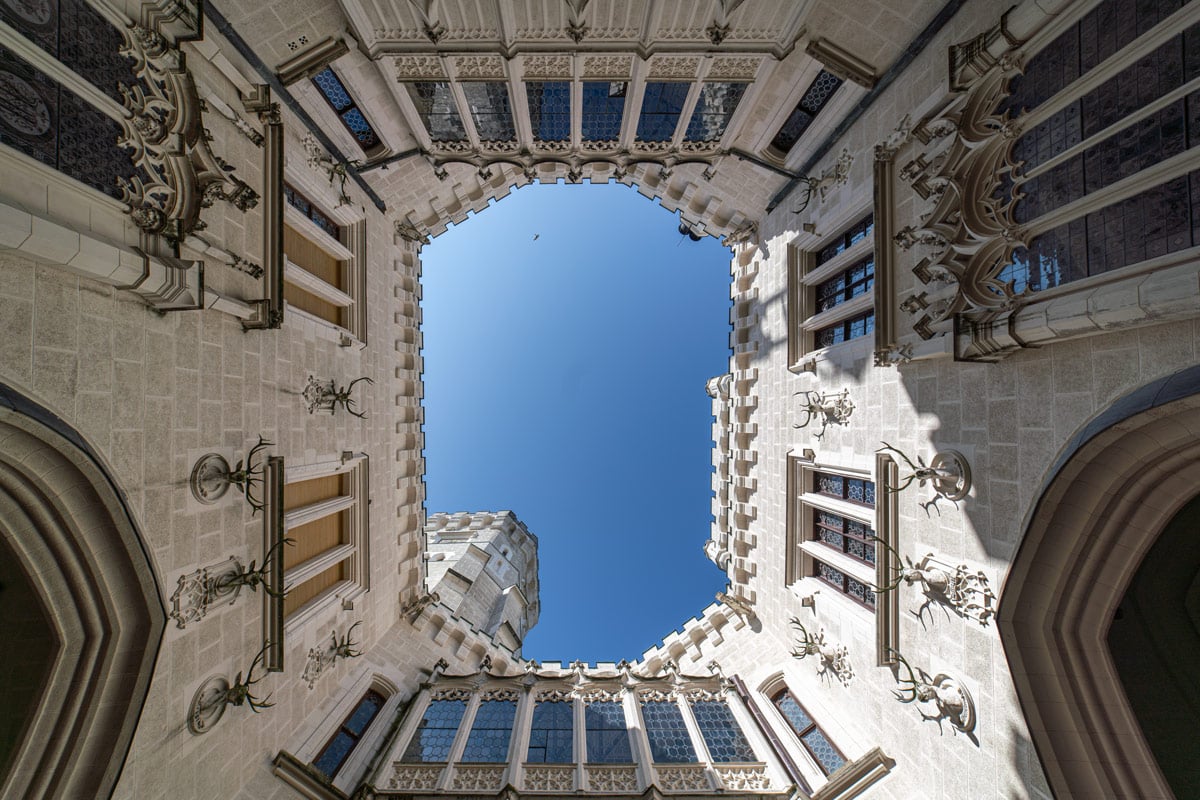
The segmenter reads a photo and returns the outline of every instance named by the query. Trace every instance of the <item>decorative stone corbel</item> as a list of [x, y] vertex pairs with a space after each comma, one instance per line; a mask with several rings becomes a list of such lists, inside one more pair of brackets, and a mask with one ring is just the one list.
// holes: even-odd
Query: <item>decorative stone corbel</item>
[[913, 355], [913, 347], [910, 343], [901, 345], [894, 345], [874, 352], [874, 366], [881, 367], [899, 366], [910, 362]]
[[428, 245], [430, 241], [429, 237], [421, 233], [419, 229], [408, 220], [395, 221], [395, 231], [404, 241], [411, 242], [421, 245]]
[[412, 619], [416, 619], [429, 605], [440, 602], [440, 595], [436, 592], [426, 592], [415, 597], [404, 605], [400, 611], [401, 617]]
[[825, 433], [828, 426], [832, 424], [846, 426], [855, 407], [854, 403], [849, 399], [848, 389], [844, 389], [841, 393], [820, 393], [813, 391], [799, 391], [794, 396], [805, 396], [800, 410], [806, 415], [804, 421], [792, 427], [798, 429], [806, 427], [815, 419], [821, 420], [821, 430], [813, 435], [820, 440]]
[[791, 623], [801, 634], [796, 648], [792, 652], [793, 657], [801, 660], [810, 656], [817, 656], [819, 661], [818, 674], [830, 673], [844, 685], [848, 685], [854, 674], [848, 656], [848, 650], [844, 645], [831, 643], [826, 640], [824, 628], [812, 635], [797, 618], [793, 617]]
[[718, 602], [726, 606], [730, 609], [738, 616], [749, 621], [754, 619], [756, 615], [751, 601], [741, 596], [729, 594], [725, 592], [717, 592], [715, 598]]

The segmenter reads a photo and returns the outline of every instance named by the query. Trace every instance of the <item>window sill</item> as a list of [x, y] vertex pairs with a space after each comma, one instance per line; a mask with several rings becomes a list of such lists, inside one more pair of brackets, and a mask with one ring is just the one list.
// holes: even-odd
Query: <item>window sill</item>
[[867, 236], [818, 267], [814, 268], [802, 277], [802, 283], [806, 286], [814, 286], [830, 278], [834, 277], [863, 257], [873, 253], [874, 241], [874, 236]]
[[342, 347], [361, 346], [363, 342], [346, 329], [290, 304], [285, 303], [285, 326], [289, 324], [288, 320], [298, 318], [302, 320], [302, 324], [309, 323], [315, 326], [317, 337], [332, 341]]
[[802, 494], [799, 499], [804, 504], [813, 508], [834, 513], [847, 518], [864, 523], [874, 528], [876, 521], [876, 512], [874, 506], [860, 505], [849, 501], [812, 492]]
[[319, 247], [336, 260], [350, 260], [355, 256], [348, 248], [317, 225], [310, 219], [293, 206], [285, 203], [285, 222], [294, 228], [305, 238]]
[[823, 543], [814, 541], [806, 541], [799, 544], [800, 549], [812, 557], [869, 586], [874, 585], [876, 574], [875, 567], [853, 558]]
[[333, 305], [344, 308], [348, 308], [354, 304], [354, 298], [331, 284], [313, 274], [298, 264], [290, 260], [285, 253], [285, 281]]
[[810, 317], [802, 322], [802, 328], [811, 329], [822, 328], [855, 315], [856, 314], [873, 308], [874, 302], [873, 292], [866, 292], [851, 299]]

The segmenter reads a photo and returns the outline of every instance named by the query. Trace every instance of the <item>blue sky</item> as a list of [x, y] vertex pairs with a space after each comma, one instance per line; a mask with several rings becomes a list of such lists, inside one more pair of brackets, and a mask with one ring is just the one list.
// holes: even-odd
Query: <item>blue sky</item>
[[525, 642], [524, 655], [541, 660], [632, 660], [706, 606], [725, 585], [724, 575], [701, 553], [710, 527], [711, 407], [704, 382], [728, 369], [729, 252], [710, 237], [696, 243], [678, 234], [678, 217], [624, 185], [528, 186], [443, 234], [422, 251], [427, 511], [512, 510], [539, 539], [542, 617]]

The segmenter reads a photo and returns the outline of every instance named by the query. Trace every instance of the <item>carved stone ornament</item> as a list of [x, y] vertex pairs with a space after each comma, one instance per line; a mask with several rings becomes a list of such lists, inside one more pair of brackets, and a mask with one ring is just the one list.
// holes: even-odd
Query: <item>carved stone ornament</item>
[[724, 592], [718, 592], [715, 597], [716, 601], [724, 605], [734, 612], [737, 616], [750, 621], [756, 617], [752, 603], [744, 597], [734, 594], [728, 594]]
[[552, 79], [559, 78], [570, 79], [572, 75], [572, 57], [568, 55], [538, 55], [530, 54], [523, 59], [523, 73], [525, 79]]
[[895, 129], [882, 141], [875, 145], [874, 153], [876, 161], [889, 161], [893, 159], [900, 148], [904, 146], [911, 136], [911, 115], [906, 114], [897, 125]]
[[503, 58], [498, 55], [461, 55], [451, 59], [457, 77], [461, 79], [502, 79], [506, 78]]
[[232, 576], [242, 571], [242, 564], [235, 558], [231, 557], [225, 561], [179, 576], [176, 590], [171, 596], [171, 609], [168, 615], [176, 622], [178, 629], [184, 629], [188, 623], [197, 622], [205, 617], [212, 606], [225, 601], [231, 606], [240, 594], [241, 585], [230, 580]]
[[667, 792], [709, 792], [711, 787], [705, 765], [685, 765], [655, 766], [656, 782], [660, 789]]
[[908, 677], [902, 677], [897, 671], [897, 681], [903, 688], [892, 691], [902, 703], [919, 702], [921, 716], [925, 719], [939, 722], [947, 720], [954, 729], [971, 735], [977, 722], [976, 708], [970, 692], [959, 680], [942, 673], [932, 677], [922, 669], [915, 670], [898, 652], [892, 651], [899, 666], [907, 672]]
[[829, 425], [847, 426], [855, 405], [849, 398], [848, 389], [844, 389], [841, 393], [818, 393], [814, 391], [801, 391], [793, 396], [804, 396], [800, 411], [806, 415], [802, 423], [792, 425], [798, 429], [806, 427], [816, 418], [821, 421], [821, 430], [813, 435], [820, 440]]
[[756, 222], [747, 222], [737, 228], [725, 236], [724, 245], [732, 247], [752, 243], [757, 239], [758, 233], [758, 227]]
[[627, 55], [596, 55], [585, 57], [583, 65], [583, 78], [606, 78], [622, 80], [627, 80], [631, 73], [631, 57]]
[[726, 790], [735, 791], [758, 791], [770, 788], [770, 781], [765, 766], [734, 766], [717, 764], [714, 768]]
[[365, 418], [367, 414], [354, 411], [355, 401], [352, 396], [353, 387], [361, 381], [365, 381], [369, 384], [373, 384], [373, 380], [366, 376], [355, 379], [345, 386], [339, 389], [333, 379], [326, 381], [317, 378], [310, 374], [302, 393], [309, 414], [313, 414], [317, 411], [328, 411], [332, 416], [340, 406], [353, 416], [360, 418]]
[[586, 688], [578, 690], [578, 696], [585, 702], [619, 702], [621, 698], [621, 694], [619, 689]]
[[501, 789], [506, 766], [477, 765], [455, 764], [451, 788], [458, 791], [495, 792]]
[[708, 689], [700, 687], [694, 687], [686, 690], [684, 695], [689, 703], [704, 702], [720, 702], [724, 700], [724, 693], [719, 690]]
[[470, 689], [459, 687], [447, 687], [431, 691], [430, 696], [430, 700], [459, 700], [468, 701], [471, 697], [473, 693]]
[[937, 504], [940, 499], [945, 499], [955, 505], [969, 494], [972, 483], [971, 469], [964, 455], [956, 450], [947, 450], [936, 452], [928, 466], [919, 455], [915, 464], [901, 451], [886, 442], [881, 442], [884, 446], [876, 452], [892, 451], [912, 469], [912, 473], [902, 479], [897, 487], [886, 487], [887, 491], [893, 493], [903, 491], [915, 481], [923, 488], [928, 482], [936, 493], [930, 500], [920, 504], [928, 514], [931, 507], [939, 511]]
[[814, 196], [823, 203], [830, 189], [843, 185], [847, 182], [854, 159], [853, 155], [849, 150], [844, 148], [834, 165], [828, 168], [818, 177], [801, 177], [797, 179], [801, 186], [802, 195], [798, 204], [793, 213], [800, 214], [809, 206]]
[[910, 362], [913, 356], [913, 347], [910, 343], [901, 345], [894, 345], [874, 352], [874, 366], [881, 367], [899, 366]]
[[270, 646], [269, 641], [256, 655], [248, 671], [238, 673], [232, 683], [222, 676], [211, 676], [202, 683], [194, 695], [188, 709], [187, 724], [189, 731], [195, 735], [203, 734], [212, 729], [223, 716], [226, 706], [248, 706], [255, 714], [275, 704], [268, 701], [270, 696], [260, 699], [254, 695], [250, 688], [263, 679], [253, 677], [254, 670], [261, 665], [264, 656]]
[[799, 632], [800, 638], [792, 652], [793, 657], [802, 660], [807, 657], [816, 656], [818, 661], [818, 674], [831, 674], [844, 685], [848, 685], [854, 676], [853, 669], [848, 656], [848, 650], [845, 645], [828, 642], [823, 628], [816, 634], [811, 634], [797, 618], [793, 617], [790, 622]]
[[392, 790], [423, 792], [430, 792], [434, 790], [446, 766], [440, 764], [431, 766], [395, 763], [393, 767], [393, 773], [388, 782], [388, 788]]
[[648, 689], [638, 693], [638, 698], [640, 702], [673, 702], [675, 698], [674, 690], [657, 688], [655, 689]]
[[638, 785], [636, 767], [602, 765], [588, 764], [585, 768], [589, 790], [595, 792], [636, 792]]
[[440, 56], [406, 55], [393, 58], [394, 71], [397, 80], [402, 81], [417, 79], [435, 80], [442, 79], [446, 77]]
[[235, 467], [231, 468], [228, 461], [220, 454], [210, 453], [203, 456], [196, 462], [190, 475], [189, 484], [193, 496], [198, 502], [208, 505], [214, 504], [226, 494], [230, 486], [237, 486], [255, 514], [263, 509], [265, 500], [254, 495], [255, 489], [261, 485], [263, 479], [264, 461], [254, 462], [255, 456], [267, 447], [274, 446], [260, 435], [258, 441], [249, 451], [245, 459], [238, 461]]
[[881, 539], [874, 537], [876, 542], [884, 546], [900, 566], [892, 580], [883, 586], [872, 588], [877, 594], [895, 590], [903, 583], [909, 586], [920, 583], [927, 599], [921, 610], [930, 604], [935, 603], [951, 609], [960, 617], [972, 619], [984, 627], [995, 613], [995, 597], [988, 578], [982, 570], [971, 570], [965, 563], [953, 566], [936, 558], [933, 553], [928, 553], [915, 565], [910, 557], [902, 557], [896, 550]]
[[655, 56], [650, 65], [649, 77], [653, 79], [695, 79], [700, 63], [699, 57], [689, 56]]
[[490, 689], [482, 692], [480, 696], [482, 701], [510, 701], [515, 702], [519, 701], [521, 694], [518, 690], [510, 688], [498, 688], [496, 689]]
[[234, 168], [212, 152], [202, 118], [203, 105], [181, 52], [156, 32], [134, 24], [124, 30], [125, 40], [121, 53], [131, 59], [139, 82], [131, 87], [121, 82], [118, 87], [129, 118], [124, 121], [120, 145], [131, 152], [131, 160], [139, 169], [138, 174], [119, 181], [123, 201], [130, 206], [129, 217], [145, 232], [179, 243], [200, 226], [200, 211], [219, 199], [229, 202], [243, 212], [257, 205], [258, 194], [234, 175]]
[[575, 767], [570, 765], [531, 765], [525, 767], [523, 771], [524, 779], [524, 790], [531, 791], [573, 792], [574, 788]]
[[422, 611], [431, 604], [440, 602], [440, 595], [436, 592], [426, 592], [415, 597], [404, 605], [401, 609], [400, 614], [403, 617], [414, 619], [419, 616]]
[[[575, 696], [574, 691], [567, 689], [554, 689], [552, 690], [543, 690], [538, 692], [535, 698], [537, 702], [572, 702]], [[537, 662], [530, 662], [531, 665]]]
[[358, 621], [353, 624], [340, 639], [335, 631], [331, 633], [331, 642], [325, 645], [311, 648], [307, 657], [305, 667], [301, 676], [311, 691], [314, 687], [317, 680], [324, 674], [333, 668], [339, 659], [349, 659], [358, 657], [363, 653], [354, 649], [358, 644], [352, 640], [353, 631], [362, 621]]

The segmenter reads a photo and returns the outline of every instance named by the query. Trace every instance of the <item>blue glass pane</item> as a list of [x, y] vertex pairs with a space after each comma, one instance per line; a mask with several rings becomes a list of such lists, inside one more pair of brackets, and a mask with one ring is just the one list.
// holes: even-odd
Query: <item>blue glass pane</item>
[[432, 141], [463, 141], [467, 139], [464, 126], [458, 112], [449, 82], [417, 82], [405, 84], [407, 89], [417, 111], [428, 131]]
[[633, 760], [622, 703], [614, 702], [592, 702], [585, 707], [586, 744], [587, 761], [591, 763], [632, 763]]
[[468, 82], [460, 84], [465, 95], [480, 141], [509, 141], [515, 138], [515, 131], [507, 84], [503, 82]]
[[785, 692], [775, 698], [774, 703], [781, 713], [798, 736], [803, 733], [814, 724], [811, 718], [789, 693]]
[[695, 763], [697, 758], [680, 710], [673, 701], [643, 703], [641, 708], [653, 760], [659, 763]]
[[871, 606], [875, 606], [875, 594], [868, 586], [852, 578], [847, 579], [846, 593], [867, 605]]
[[375, 133], [359, 109], [353, 108], [341, 114], [343, 121], [359, 143], [365, 147], [374, 146], [378, 141]]
[[803, 736], [802, 740], [811, 754], [826, 774], [831, 774], [845, 764], [845, 759], [839, 755], [822, 731], [818, 727]]
[[350, 753], [357, 742], [356, 738], [344, 731], [340, 730], [312, 764], [326, 776], [333, 777]]
[[839, 550], [843, 549], [846, 538], [839, 533], [822, 527], [818, 528], [819, 540]]
[[843, 496], [843, 490], [844, 480], [841, 476], [824, 473], [817, 473], [816, 478], [817, 484], [816, 489], [818, 492], [840, 498]]
[[622, 122], [627, 85], [625, 82], [584, 82], [583, 87], [583, 104], [582, 139], [589, 141], [613, 141], [619, 138]]
[[756, 761], [754, 751], [738, 725], [726, 703], [721, 701], [692, 702], [692, 709], [713, 763], [743, 763]]
[[843, 573], [821, 562], [816, 563], [818, 576], [831, 583], [840, 589], [843, 585], [845, 577]]
[[705, 83], [702, 89], [685, 134], [684, 140], [698, 142], [710, 142], [720, 140], [748, 85], [744, 83]]
[[461, 760], [467, 762], [483, 762], [498, 763], [507, 761], [509, 744], [517, 705], [515, 701], [501, 700], [489, 700], [480, 702]]
[[420, 724], [401, 759], [406, 762], [443, 762], [448, 759], [449, 753], [466, 707], [466, 702], [462, 700], [435, 700], [430, 703]]
[[571, 83], [567, 81], [555, 82], [529, 82], [525, 83], [533, 136], [535, 140], [548, 142], [565, 141], [570, 138], [571, 119], [570, 114], [570, 99]]
[[569, 702], [551, 702], [546, 701], [538, 703], [534, 711], [530, 731], [530, 742], [526, 761], [542, 763], [569, 763], [574, 761], [573, 750], [573, 704]]
[[823, 69], [817, 76], [773, 140], [771, 146], [779, 152], [786, 153], [791, 149], [811, 124], [814, 119], [841, 85], [843, 80]]
[[354, 104], [352, 100], [341, 82], [331, 68], [328, 67], [313, 77], [313, 81], [328, 103], [337, 111], [341, 111]]
[[350, 733], [356, 736], [361, 736], [384, 704], [384, 698], [377, 693], [371, 692], [366, 695], [359, 703], [343, 725]]
[[662, 142], [673, 139], [678, 120], [691, 84], [682, 83], [650, 82], [645, 85], [642, 108], [638, 123], [636, 137], [638, 141]]

